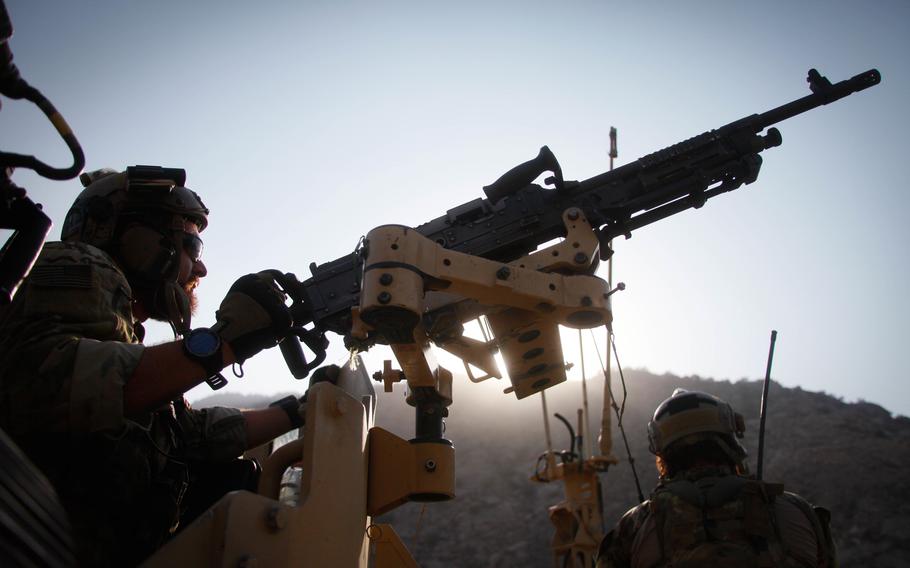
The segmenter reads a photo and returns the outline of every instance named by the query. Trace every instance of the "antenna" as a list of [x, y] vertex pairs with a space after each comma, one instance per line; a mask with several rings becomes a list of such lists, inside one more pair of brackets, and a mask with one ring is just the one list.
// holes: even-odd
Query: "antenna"
[[617, 130], [615, 127], [611, 127], [609, 132], [610, 146], [609, 156], [610, 160], [610, 170], [612, 171], [614, 167], [614, 164], [613, 160], [618, 157], [617, 144]]
[[759, 482], [762, 478], [763, 462], [764, 437], [768, 395], [773, 357], [777, 334], [777, 330], [772, 330], [770, 340], [770, 344], [761, 402], [757, 464], [756, 477]]
[[[612, 395], [611, 382], [611, 343], [609, 339], [612, 332], [612, 326], [608, 323], [605, 365], [604, 372], [604, 382], [603, 405], [601, 417], [601, 425], [598, 442], [601, 456], [612, 457], [612, 435], [611, 412]], [[611, 126], [609, 132], [610, 147], [609, 154], [609, 166], [611, 172], [614, 168], [614, 159], [618, 157], [617, 144], [617, 129]], [[607, 260], [607, 280], [608, 288], [613, 289], [613, 255]], [[606, 245], [612, 250], [612, 240]]]

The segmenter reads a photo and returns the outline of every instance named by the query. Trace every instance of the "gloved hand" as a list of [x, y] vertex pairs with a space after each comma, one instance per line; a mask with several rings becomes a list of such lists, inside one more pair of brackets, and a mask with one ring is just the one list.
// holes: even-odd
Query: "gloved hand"
[[273, 276], [267, 271], [241, 277], [231, 287], [216, 313], [217, 324], [212, 328], [226, 342], [231, 346], [239, 363], [263, 350], [274, 346], [286, 336], [292, 324], [292, 319], [289, 308], [285, 304], [285, 296], [276, 284]]
[[307, 401], [307, 395], [310, 389], [316, 384], [322, 382], [329, 382], [336, 385], [341, 371], [340, 366], [332, 364], [317, 368], [310, 377], [307, 391], [300, 399], [301, 405]]
[[320, 382], [329, 382], [333, 384], [337, 384], [341, 369], [338, 365], [332, 364], [320, 367], [314, 371], [310, 379], [308, 388]]
[[269, 407], [276, 406], [281, 407], [287, 415], [293, 428], [300, 428], [306, 423], [307, 397], [310, 387], [320, 382], [329, 382], [336, 385], [340, 374], [340, 367], [334, 364], [321, 367], [314, 371], [310, 379], [310, 383], [307, 391], [303, 396], [298, 399], [291, 395], [270, 404]]

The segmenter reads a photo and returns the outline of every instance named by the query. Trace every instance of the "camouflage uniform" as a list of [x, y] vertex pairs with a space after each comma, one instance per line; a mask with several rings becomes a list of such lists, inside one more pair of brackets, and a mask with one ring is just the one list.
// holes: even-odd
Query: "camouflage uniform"
[[629, 510], [610, 533], [602, 541], [597, 561], [598, 568], [675, 566], [680, 567], [737, 567], [760, 566], [811, 567], [836, 565], [826, 517], [821, 523], [817, 511], [795, 494], [784, 492], [782, 485], [766, 483], [735, 475], [718, 468], [702, 468], [682, 473], [659, 484], [649, 500]]
[[246, 447], [243, 416], [235, 409], [192, 410], [180, 400], [134, 421], [123, 416], [123, 388], [135, 370], [145, 348], [141, 343], [143, 329], [132, 317], [130, 286], [117, 264], [102, 250], [82, 243], [48, 243], [12, 305], [0, 309], [0, 426], [10, 434], [55, 485], [74, 526], [82, 565], [125, 565], [139, 562], [164, 541], [179, 517], [180, 502], [190, 480], [189, 464], [235, 459]]

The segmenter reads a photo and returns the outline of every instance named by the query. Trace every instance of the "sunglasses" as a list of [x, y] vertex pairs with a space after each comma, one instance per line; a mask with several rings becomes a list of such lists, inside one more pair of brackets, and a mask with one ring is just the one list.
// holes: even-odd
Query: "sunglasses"
[[203, 242], [198, 235], [184, 232], [183, 241], [183, 248], [191, 260], [195, 263], [200, 261], [203, 249]]

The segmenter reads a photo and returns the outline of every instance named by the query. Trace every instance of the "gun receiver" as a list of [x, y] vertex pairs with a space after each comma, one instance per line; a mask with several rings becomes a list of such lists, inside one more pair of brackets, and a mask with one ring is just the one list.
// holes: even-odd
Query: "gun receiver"
[[[774, 124], [878, 84], [881, 76], [875, 68], [833, 85], [813, 68], [807, 76], [811, 94], [760, 114], [754, 114], [643, 157], [631, 163], [583, 181], [565, 181], [556, 157], [545, 145], [537, 157], [514, 168], [484, 190], [487, 197], [472, 200], [447, 211], [444, 215], [420, 225], [414, 230], [446, 249], [504, 263], [513, 262], [535, 250], [541, 244], [567, 235], [563, 212], [577, 207], [592, 226], [600, 243], [600, 259], [607, 259], [612, 253], [607, 243], [621, 234], [629, 238], [634, 230], [690, 208], [700, 208], [708, 199], [756, 181], [760, 170], [762, 151], [780, 145], [783, 139]], [[346, 341], [365, 348], [376, 342], [388, 342], [377, 329], [366, 341], [352, 339], [352, 309], [359, 305], [363, 278], [363, 256], [360, 251], [321, 265], [310, 264], [312, 277], [302, 283], [295, 298], [295, 325], [313, 324], [313, 333], [324, 335], [328, 330], [346, 337]], [[531, 182], [546, 171], [554, 175], [545, 181], [555, 189], [547, 189]], [[589, 273], [596, 269], [596, 261], [588, 266]]]

